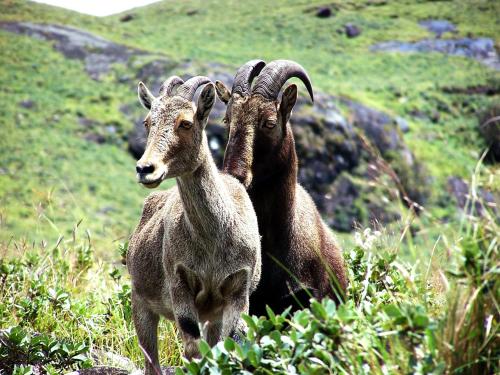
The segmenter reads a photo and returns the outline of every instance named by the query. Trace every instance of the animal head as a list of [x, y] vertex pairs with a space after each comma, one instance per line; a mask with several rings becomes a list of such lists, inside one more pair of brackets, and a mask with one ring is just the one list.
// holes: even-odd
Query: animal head
[[[252, 60], [245, 64], [237, 71], [231, 92], [219, 81], [215, 82], [218, 96], [227, 106], [226, 115], [224, 121], [229, 130], [228, 144], [226, 148], [223, 169], [238, 179], [247, 189], [254, 180], [271, 175], [290, 163], [290, 148], [294, 147], [293, 136], [288, 121], [297, 99], [297, 85], [291, 84], [284, 90], [280, 102], [278, 98], [281, 89], [287, 80], [293, 77], [300, 78], [307, 88], [312, 101], [314, 100], [311, 82], [304, 68], [295, 62], [286, 60], [277, 60], [266, 65], [262, 60]], [[256, 81], [252, 88], [252, 81], [257, 75]]]
[[[154, 97], [144, 84], [140, 82], [138, 88], [138, 96], [141, 103], [149, 112], [144, 121], [147, 132], [147, 140], [145, 152], [136, 165], [137, 178], [140, 183], [149, 188], [155, 188], [165, 179], [179, 176], [183, 174], [193, 172], [201, 163], [205, 156], [202, 150], [203, 132], [215, 100], [215, 91], [213, 85], [207, 77], [198, 76], [191, 78], [185, 82], [177, 76], [173, 76], [165, 81], [161, 86], [158, 97]], [[201, 92], [196, 106], [191, 102], [197, 89], [203, 84], [207, 84]]]

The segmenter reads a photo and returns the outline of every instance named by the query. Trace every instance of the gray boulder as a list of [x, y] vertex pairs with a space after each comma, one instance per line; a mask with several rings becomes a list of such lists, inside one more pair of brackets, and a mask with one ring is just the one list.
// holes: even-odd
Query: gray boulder
[[436, 38], [441, 38], [442, 34], [449, 32], [454, 34], [457, 30], [455, 25], [449, 21], [445, 20], [433, 19], [424, 20], [419, 22], [419, 25], [426, 29], [430, 32], [435, 34]]
[[321, 18], [328, 18], [332, 16], [332, 11], [330, 7], [321, 7], [317, 9], [316, 13], [316, 17]]
[[[400, 118], [395, 119], [386, 114], [345, 98], [340, 98], [316, 92], [313, 106], [305, 96], [299, 97], [291, 119], [299, 162], [299, 181], [310, 193], [325, 219], [331, 227], [341, 231], [351, 231], [357, 223], [366, 224], [373, 222], [386, 223], [398, 218], [396, 210], [380, 202], [380, 194], [375, 192], [371, 182], [380, 176], [369, 172], [373, 155], [369, 154], [360, 135], [369, 140], [377, 152], [389, 162], [399, 176], [409, 198], [421, 204], [425, 202], [427, 196], [426, 187], [426, 177], [422, 167], [405, 144], [400, 127], [408, 126], [404, 119]], [[227, 139], [227, 130], [221, 125], [226, 108], [221, 102], [217, 101], [206, 129], [209, 145], [217, 165], [221, 168]], [[144, 112], [136, 102], [121, 108], [136, 125], [129, 135], [129, 149], [135, 158], [140, 158], [144, 150], [146, 136], [142, 121]], [[232, 84], [231, 68], [220, 64], [209, 64], [193, 67], [185, 62], [183, 70], [196, 72], [224, 82], [229, 88]], [[149, 62], [147, 69], [140, 69], [141, 75], [163, 73], [155, 76], [151, 83], [154, 89], [172, 72], [165, 68], [151, 69], [160, 63]]]
[[499, 197], [495, 197], [491, 192], [481, 188], [477, 189], [477, 193], [475, 197], [471, 195], [471, 189], [468, 183], [459, 177], [453, 176], [448, 179], [447, 188], [449, 193], [455, 200], [458, 207], [468, 215], [483, 217], [485, 216], [487, 211], [492, 213], [496, 216], [498, 214], [497, 201], [500, 203]]
[[348, 24], [344, 25], [344, 29], [345, 33], [348, 38], [353, 38], [359, 36], [361, 33], [361, 28], [358, 26], [351, 23], [346, 23]]

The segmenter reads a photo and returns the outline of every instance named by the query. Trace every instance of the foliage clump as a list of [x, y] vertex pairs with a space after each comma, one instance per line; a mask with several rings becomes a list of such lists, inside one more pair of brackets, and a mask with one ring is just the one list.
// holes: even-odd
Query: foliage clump
[[[450, 258], [450, 269], [445, 274], [440, 268], [434, 271], [444, 279], [440, 283], [432, 279], [432, 257], [424, 273], [419, 265], [402, 262], [398, 254], [399, 248], [388, 250], [381, 245], [381, 233], [368, 230], [357, 234], [357, 244], [346, 256], [350, 279], [347, 302], [338, 306], [328, 298], [321, 301], [312, 300], [310, 308], [290, 314], [286, 311], [277, 316], [268, 308], [268, 317], [245, 316], [249, 331], [241, 344], [229, 338], [212, 349], [204, 342], [200, 345], [203, 358], [186, 363], [185, 370], [177, 369], [178, 374], [220, 374], [247, 373], [266, 374], [381, 373], [434, 374], [455, 372], [480, 374], [497, 372], [500, 357], [498, 327], [498, 293], [499, 287], [498, 228], [494, 222], [483, 222], [475, 225], [476, 231], [469, 231], [471, 223], [467, 224], [463, 238], [454, 246], [455, 252]], [[440, 294], [439, 287], [446, 288]]]
[[60, 340], [45, 334], [31, 334], [20, 326], [15, 326], [3, 331], [0, 335], [0, 353], [1, 369], [17, 375], [32, 374], [35, 368], [38, 373], [42, 371], [48, 374], [58, 374], [63, 370], [67, 370], [75, 368], [85, 368], [90, 366], [91, 362], [88, 356], [88, 347], [84, 342], [80, 343], [76, 343]]
[[[89, 234], [82, 240], [77, 234], [78, 224], [70, 240], [60, 238], [52, 248], [44, 242], [38, 245], [21, 242], [13, 242], [14, 251], [20, 253], [18, 257], [0, 258], [0, 374], [58, 374], [99, 364], [123, 366], [124, 361], [130, 371], [135, 368], [134, 361], [142, 363], [142, 354], [135, 338], [132, 320], [131, 299], [131, 288], [128, 280], [123, 277], [124, 269], [123, 265], [104, 263], [96, 259]], [[161, 328], [168, 338], [164, 342], [171, 354], [167, 359], [172, 363], [179, 363], [179, 353], [176, 338], [170, 326]], [[118, 245], [117, 257], [126, 253], [127, 243]], [[114, 363], [119, 356], [122, 363]], [[0, 248], [3, 253], [9, 249]]]
[[244, 317], [249, 327], [245, 341], [240, 344], [229, 338], [211, 350], [204, 342], [201, 346], [204, 354], [203, 358], [187, 364], [186, 372], [193, 374], [209, 374], [216, 367], [219, 373], [255, 373], [259, 374], [284, 373], [296, 374], [343, 373], [367, 373], [371, 371], [381, 372], [424, 373], [445, 368], [439, 357], [436, 345], [437, 321], [429, 312], [426, 305], [419, 302], [419, 295], [426, 294], [426, 288], [422, 288], [412, 266], [398, 262], [396, 254], [383, 251], [379, 253], [365, 250], [365, 246], [372, 246], [374, 239], [378, 234], [368, 230], [359, 236], [359, 244], [345, 256], [349, 265], [350, 279], [347, 302], [338, 306], [330, 299], [320, 301], [312, 300], [310, 307], [290, 315], [287, 311], [277, 316], [268, 308], [268, 317]]

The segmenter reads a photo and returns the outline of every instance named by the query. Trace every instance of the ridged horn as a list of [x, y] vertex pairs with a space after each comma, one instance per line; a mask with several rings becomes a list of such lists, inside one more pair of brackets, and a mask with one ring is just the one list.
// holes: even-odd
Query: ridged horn
[[211, 82], [210, 78], [203, 76], [196, 76], [189, 79], [181, 86], [177, 90], [176, 95], [180, 96], [188, 100], [192, 100], [195, 93], [198, 88], [202, 85]]
[[303, 67], [297, 63], [289, 60], [275, 60], [266, 65], [257, 78], [252, 90], [252, 94], [259, 94], [268, 99], [276, 100], [282, 87], [288, 79], [295, 77], [300, 79], [306, 87], [313, 102], [314, 100], [312, 85], [309, 76]]
[[238, 69], [234, 78], [232, 89], [232, 94], [237, 93], [245, 96], [250, 94], [252, 81], [259, 74], [266, 64], [263, 60], [255, 59], [256, 60], [251, 60], [246, 63]]
[[180, 77], [176, 76], [173, 76], [164, 81], [160, 88], [159, 92], [160, 96], [166, 95], [168, 96], [172, 96], [176, 87], [180, 85], [184, 84], [184, 82]]

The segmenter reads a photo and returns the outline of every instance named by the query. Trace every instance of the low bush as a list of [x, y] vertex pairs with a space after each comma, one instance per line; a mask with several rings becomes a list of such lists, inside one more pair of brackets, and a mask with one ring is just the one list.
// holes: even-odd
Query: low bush
[[338, 306], [328, 298], [321, 301], [312, 300], [310, 308], [290, 314], [286, 312], [277, 316], [269, 309], [267, 317], [245, 316], [249, 332], [240, 344], [229, 337], [212, 349], [203, 341], [201, 345], [202, 358], [187, 362], [185, 368], [176, 370], [178, 374], [317, 374], [332, 373], [355, 374], [445, 374], [498, 374], [500, 357], [500, 337], [498, 328], [499, 306], [499, 251], [500, 229], [494, 217], [478, 218], [464, 216], [463, 227], [458, 231], [457, 242], [444, 246], [449, 251], [441, 266], [433, 266], [436, 243], [426, 264], [403, 262], [398, 254], [404, 242], [380, 233], [367, 230], [356, 235], [357, 245], [345, 255], [349, 271], [348, 302]]

